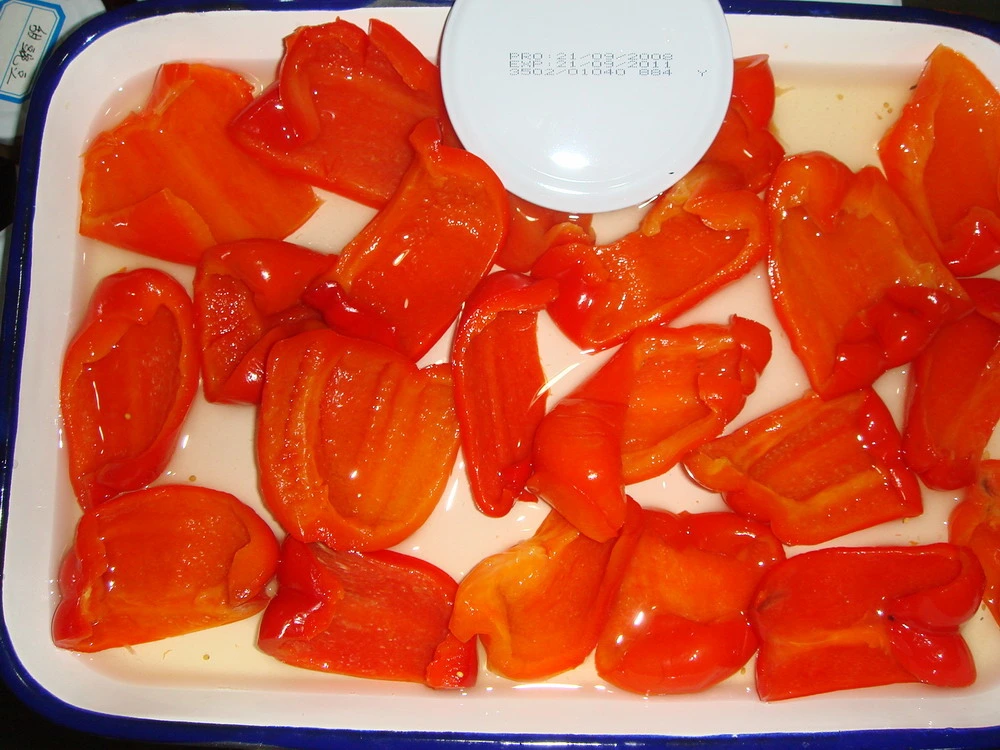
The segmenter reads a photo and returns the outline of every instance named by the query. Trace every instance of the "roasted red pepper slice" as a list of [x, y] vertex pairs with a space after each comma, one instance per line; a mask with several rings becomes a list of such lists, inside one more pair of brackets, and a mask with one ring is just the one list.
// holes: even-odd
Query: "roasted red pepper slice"
[[968, 686], [977, 676], [971, 653], [958, 628], [978, 610], [985, 582], [982, 568], [970, 550], [949, 544], [935, 544], [921, 547], [829, 548], [796, 555], [770, 569], [760, 584], [751, 618], [760, 641], [756, 670], [758, 696], [763, 700], [777, 700], [847, 689], [908, 682], [921, 682], [944, 687]]
[[486, 652], [488, 669], [508, 678], [520, 680], [542, 679], [578, 666], [594, 648], [610, 606], [636, 542], [641, 520], [641, 508], [630, 500], [627, 520], [620, 536], [600, 543], [588, 538], [555, 511], [550, 512], [532, 537], [479, 562], [460, 583], [450, 626], [458, 640], [468, 641], [478, 634]]
[[766, 252], [767, 228], [765, 207], [757, 195], [742, 188], [742, 179], [732, 167], [703, 163], [652, 204], [638, 230], [609, 245], [597, 246], [571, 234], [570, 241], [554, 245], [535, 263], [531, 274], [537, 278], [553, 278], [559, 282], [560, 296], [547, 308], [559, 328], [581, 349], [604, 349], [621, 342], [633, 331], [646, 324], [668, 322], [722, 286], [745, 274]]
[[194, 298], [196, 321], [202, 352], [203, 390], [208, 401], [260, 403], [267, 354], [274, 342], [306, 330], [324, 327], [320, 313], [300, 300], [305, 290], [334, 264], [336, 256], [326, 255], [280, 240], [245, 240], [216, 246], [204, 253], [198, 265], [194, 282]]
[[1000, 459], [981, 462], [976, 479], [967, 489], [961, 501], [951, 513], [948, 524], [949, 539], [952, 543], [970, 548], [983, 566], [986, 578], [984, 601], [998, 624], [1000, 624]]
[[517, 272], [526, 273], [550, 245], [550, 232], [563, 230], [578, 232], [578, 237], [592, 239], [591, 225], [592, 216], [588, 214], [580, 215], [567, 213], [541, 207], [508, 192], [510, 222], [505, 240], [496, 257], [496, 263], [504, 269]]
[[759, 54], [734, 59], [734, 71], [732, 99], [740, 103], [753, 124], [760, 129], [767, 129], [770, 124], [775, 106], [776, 90], [774, 76], [769, 64], [769, 55]]
[[885, 405], [872, 389], [864, 389], [826, 401], [811, 393], [691, 452], [683, 461], [690, 474], [703, 486], [723, 493], [725, 501], [736, 512], [770, 524], [775, 535], [788, 545], [815, 544], [889, 520], [918, 516], [923, 510], [918, 482], [904, 463], [899, 433]]
[[938, 257], [936, 249], [911, 212], [901, 202], [875, 167], [866, 167], [855, 174], [828, 154], [813, 152], [789, 157], [778, 167], [769, 191], [772, 236], [769, 270], [774, 307], [814, 390], [826, 399], [870, 384], [883, 372], [913, 359], [943, 323], [962, 315], [971, 308], [966, 294]]
[[62, 598], [53, 617], [53, 638], [58, 647], [88, 652], [158, 640], [240, 620], [259, 612], [269, 600], [264, 588], [275, 572], [279, 546], [268, 524], [249, 507], [228, 493], [189, 485], [164, 485], [121, 495], [84, 513], [78, 524], [74, 544], [62, 562], [59, 583]]
[[232, 122], [231, 133], [236, 142], [274, 169], [378, 209], [386, 205], [415, 156], [408, 138], [414, 127], [425, 118], [445, 119], [438, 70], [394, 26], [372, 18], [368, 33], [341, 18], [329, 23], [299, 28], [287, 38], [276, 82]]
[[461, 429], [462, 449], [474, 502], [483, 513], [495, 517], [504, 516], [518, 499], [534, 499], [523, 487], [531, 471], [531, 450], [535, 431], [546, 410], [545, 374], [540, 361], [536, 334], [537, 314], [556, 294], [555, 282], [534, 282], [530, 278], [511, 272], [499, 272], [485, 278], [466, 302], [452, 346], [452, 355], [456, 408]]
[[986, 278], [964, 280], [963, 284], [976, 306], [974, 313], [941, 327], [926, 349], [917, 357], [909, 371], [908, 402], [903, 439], [907, 462], [928, 486], [937, 489], [958, 489], [972, 484], [989, 440], [1000, 418], [1000, 281]]
[[630, 691], [645, 694], [697, 693], [737, 672], [758, 648], [748, 617], [757, 586], [766, 569], [784, 558], [783, 548], [767, 527], [731, 513], [676, 514], [644, 509], [641, 533], [596, 648], [597, 673], [610, 683]]
[[888, 181], [908, 205], [937, 244], [943, 259], [956, 276], [974, 276], [1000, 263], [1000, 93], [976, 65], [960, 53], [942, 44], [932, 52], [910, 97], [898, 119], [878, 144], [879, 155]]
[[171, 63], [160, 68], [145, 108], [97, 136], [84, 155], [80, 231], [82, 235], [166, 260], [195, 265], [202, 251], [214, 244], [248, 238], [284, 238], [308, 219], [320, 203], [311, 187], [293, 179], [275, 176], [231, 142], [225, 130], [230, 120], [252, 100], [252, 86], [235, 72], [200, 64]]
[[458, 316], [463, 302], [491, 267], [507, 227], [507, 195], [493, 171], [475, 155], [442, 144], [439, 127], [432, 119], [418, 125], [410, 138], [418, 156], [389, 204], [344, 248], [333, 271], [307, 296], [307, 301], [322, 310], [329, 325], [346, 334], [379, 341], [416, 360], [426, 353]]
[[71, 481], [79, 503], [86, 510], [122, 492], [139, 489], [157, 479], [169, 461], [197, 389], [199, 360], [191, 301], [183, 287], [169, 275], [153, 269], [140, 269], [108, 276], [97, 285], [82, 323], [66, 351], [62, 369], [60, 397], [63, 432], [67, 448]]
[[426, 520], [443, 492], [458, 452], [459, 437], [449, 365], [436, 365], [420, 370], [408, 359], [381, 345], [349, 338], [326, 329], [302, 333], [273, 344], [267, 368], [257, 430], [257, 457], [264, 503], [287, 532], [305, 542], [320, 541], [335, 549], [373, 550], [386, 548], [403, 540]]
[[442, 570], [422, 560], [392, 551], [369, 552], [335, 551], [318, 544], [307, 544], [288, 536], [282, 546], [278, 573], [278, 590], [262, 617], [257, 646], [265, 653], [294, 666], [367, 678], [415, 682], [438, 688], [458, 688], [474, 686], [478, 669], [475, 638], [462, 644], [447, 629], [458, 584]]
[[534, 470], [527, 487], [555, 508], [584, 533], [600, 542], [616, 534], [625, 517], [625, 485], [662, 474], [693, 448], [715, 437], [742, 409], [747, 395], [754, 390], [757, 375], [770, 359], [771, 341], [766, 327], [735, 315], [729, 326], [706, 324], [677, 329], [662, 326], [646, 328], [633, 334], [616, 354], [598, 371], [549, 412], [538, 427], [533, 448]]

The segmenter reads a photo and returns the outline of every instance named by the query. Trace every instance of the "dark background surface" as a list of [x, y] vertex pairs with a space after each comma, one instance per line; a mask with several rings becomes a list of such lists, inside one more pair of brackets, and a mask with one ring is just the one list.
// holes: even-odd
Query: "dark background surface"
[[[23, 704], [11, 691], [7, 685], [0, 681], [0, 748], [38, 748], [61, 747], [70, 750], [138, 750], [155, 746], [150, 743], [96, 737], [65, 728], [42, 717]], [[967, 14], [994, 21], [1000, 21], [1000, 0], [904, 0], [903, 4], [908, 7], [929, 8]], [[105, 0], [105, 5], [110, 8], [127, 4], [129, 0]], [[7, 206], [11, 205], [8, 196], [0, 195], [0, 201]]]

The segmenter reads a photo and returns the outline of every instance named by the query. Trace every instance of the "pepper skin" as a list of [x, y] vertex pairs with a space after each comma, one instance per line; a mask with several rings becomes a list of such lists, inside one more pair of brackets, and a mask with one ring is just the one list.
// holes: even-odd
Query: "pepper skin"
[[591, 227], [592, 216], [588, 214], [576, 215], [541, 207], [508, 192], [510, 222], [505, 240], [496, 257], [496, 263], [504, 269], [526, 274], [549, 245], [553, 232], [576, 232], [579, 238], [592, 241], [594, 236]]
[[625, 485], [663, 474], [692, 449], [716, 436], [738, 414], [772, 352], [769, 331], [757, 323], [735, 315], [728, 326], [705, 324], [676, 329], [661, 325], [637, 331], [601, 369], [560, 402], [543, 419], [536, 432], [533, 450], [534, 471], [526, 486], [594, 540], [603, 541], [617, 534], [625, 514]]
[[751, 619], [760, 641], [756, 670], [757, 693], [762, 700], [772, 701], [847, 689], [918, 681], [940, 687], [965, 687], [976, 679], [975, 663], [958, 627], [978, 610], [984, 587], [983, 569], [970, 550], [944, 543], [916, 547], [828, 548], [792, 556], [767, 572], [758, 590]]
[[1000, 460], [988, 460], [981, 463], [976, 477], [966, 490], [960, 503], [953, 509], [948, 522], [949, 542], [971, 549], [983, 567], [986, 578], [984, 602], [1000, 626]]
[[433, 119], [418, 124], [410, 138], [418, 156], [387, 206], [343, 250], [332, 272], [318, 281], [304, 299], [322, 311], [327, 324], [340, 332], [386, 344], [416, 361], [426, 353], [456, 319], [466, 298], [490, 269], [505, 235], [507, 223], [507, 196], [498, 178], [476, 155], [442, 144], [440, 129]]
[[301, 297], [314, 280], [332, 267], [337, 256], [321, 254], [291, 243], [275, 240], [246, 240], [214, 246], [204, 253], [198, 265], [194, 282], [194, 302], [197, 328], [202, 352], [203, 391], [208, 402], [260, 403], [267, 354], [274, 342], [306, 330], [324, 327], [321, 316], [315, 309], [302, 303]]
[[925, 347], [941, 324], [965, 314], [972, 307], [966, 294], [941, 261], [934, 246], [914, 216], [896, 196], [876, 167], [866, 167], [855, 174], [828, 154], [813, 152], [787, 157], [778, 168], [768, 192], [772, 237], [768, 262], [771, 290], [776, 313], [789, 338], [793, 350], [804, 366], [813, 390], [826, 399], [870, 385], [885, 371], [910, 361]]
[[97, 285], [80, 327], [66, 351], [62, 367], [60, 397], [63, 436], [67, 447], [71, 483], [80, 504], [85, 511], [123, 492], [139, 489], [156, 479], [168, 465], [198, 386], [199, 354], [195, 334], [192, 303], [183, 287], [166, 273], [152, 269], [141, 269], [110, 275]]
[[78, 524], [74, 544], [64, 558], [59, 577], [61, 599], [53, 619], [53, 638], [58, 647], [87, 652], [148, 642], [209, 628], [249, 617], [263, 609], [269, 600], [264, 588], [275, 572], [279, 546], [268, 524], [250, 508], [228, 493], [189, 485], [164, 485], [121, 495], [84, 513]]
[[730, 676], [743, 667], [756, 650], [757, 641], [747, 617], [758, 583], [767, 569], [784, 558], [783, 548], [767, 527], [731, 513], [679, 514], [645, 509], [643, 513], [642, 530], [596, 648], [597, 673], [613, 685], [641, 694], [671, 694], [699, 692]]
[[908, 399], [903, 444], [907, 462], [929, 488], [951, 490], [966, 487], [975, 481], [977, 469], [1000, 417], [1000, 281], [988, 278], [964, 279], [963, 284], [976, 308], [971, 314], [942, 326], [928, 346], [916, 359], [909, 370]]
[[531, 471], [531, 453], [534, 434], [546, 411], [546, 377], [541, 365], [536, 334], [537, 315], [556, 294], [555, 282], [536, 282], [525, 276], [511, 272], [499, 272], [485, 278], [466, 302], [454, 339], [451, 358], [455, 388], [456, 409], [461, 430], [462, 449], [473, 499], [480, 511], [496, 518], [507, 514], [517, 499], [534, 499], [523, 487]]
[[1000, 92], [966, 56], [942, 44], [931, 53], [917, 83], [899, 118], [878, 143], [879, 156], [890, 185], [905, 201], [937, 245], [942, 258], [956, 276], [976, 276], [1000, 263]]
[[701, 164], [653, 203], [637, 230], [608, 245], [596, 246], [577, 232], [556, 232], [553, 244], [531, 269], [533, 278], [554, 279], [559, 283], [559, 296], [547, 309], [561, 331], [583, 350], [602, 350], [623, 342], [631, 332], [645, 325], [668, 322], [724, 285], [742, 276], [766, 253], [767, 229], [765, 206], [756, 194], [742, 188], [742, 178], [734, 168], [718, 164]]
[[503, 552], [485, 558], [468, 573], [459, 585], [450, 627], [455, 636], [465, 643], [478, 634], [486, 652], [489, 670], [515, 680], [542, 679], [578, 666], [593, 649], [636, 542], [642, 510], [631, 500], [621, 535], [600, 543], [585, 536], [556, 512], [550, 512], [532, 537]]
[[252, 85], [235, 72], [200, 64], [173, 63], [161, 66], [144, 109], [96, 137], [83, 155], [82, 208], [79, 228], [82, 235], [165, 260], [195, 265], [203, 251], [214, 244], [250, 238], [284, 238], [306, 221], [320, 204], [312, 188], [296, 180], [274, 175], [232, 143], [225, 130], [230, 120], [252, 100]]
[[264, 503], [287, 532], [304, 542], [320, 541], [332, 548], [368, 551], [387, 548], [405, 539], [425, 521], [443, 493], [458, 452], [459, 437], [449, 365], [434, 365], [419, 371], [412, 362], [386, 347], [323, 329], [307, 332], [274, 343], [268, 363], [257, 429], [257, 460]]
[[695, 480], [707, 488], [723, 493], [724, 500], [735, 512], [769, 524], [777, 537], [790, 546], [816, 544], [890, 520], [917, 516], [923, 511], [919, 484], [904, 462], [899, 434], [886, 407], [875, 392], [867, 388], [826, 401], [811, 393], [695, 450], [684, 459], [684, 465]]
[[[340, 18], [330, 23], [298, 28], [286, 40], [276, 82], [235, 118], [229, 130], [234, 141], [272, 169], [375, 208], [386, 206], [415, 157], [408, 139], [413, 128], [428, 117], [446, 121], [438, 71], [400, 32], [386, 22], [372, 18], [367, 32]], [[449, 145], [458, 145], [447, 124], [445, 128]]]
[[448, 630], [457, 584], [449, 575], [423, 560], [391, 551], [368, 552], [333, 551], [320, 544], [307, 544], [286, 536], [278, 569], [278, 591], [265, 611], [258, 634], [258, 647], [265, 653], [293, 666], [366, 678], [422, 683], [434, 688], [463, 688], [475, 685], [478, 668], [475, 638], [462, 644]]

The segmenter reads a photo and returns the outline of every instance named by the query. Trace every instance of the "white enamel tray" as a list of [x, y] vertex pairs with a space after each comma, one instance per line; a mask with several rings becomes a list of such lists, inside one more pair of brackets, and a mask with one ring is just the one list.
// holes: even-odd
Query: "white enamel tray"
[[[280, 745], [364, 742], [365, 738], [414, 745], [440, 737], [463, 741], [662, 742], [662, 738], [703, 738], [711, 744], [734, 745], [749, 734], [762, 744], [797, 748], [808, 734], [812, 746], [861, 742], [876, 746], [992, 746], [1000, 742], [1000, 631], [984, 609], [965, 628], [981, 674], [971, 689], [943, 690], [914, 685], [868, 689], [769, 704], [756, 700], [752, 666], [718, 687], [693, 696], [642, 698], [601, 683], [589, 664], [541, 684], [517, 684], [483, 672], [475, 689], [443, 694], [420, 686], [349, 678], [286, 667], [255, 650], [257, 619], [178, 638], [86, 656], [55, 648], [49, 623], [57, 600], [56, 571], [80, 514], [69, 486], [59, 430], [58, 383], [62, 354], [97, 278], [120, 267], [159, 266], [190, 285], [192, 272], [78, 237], [80, 156], [92, 136], [142, 101], [157, 65], [178, 59], [226, 64], [267, 84], [282, 51], [282, 38], [296, 27], [344, 18], [364, 27], [373, 15], [394, 24], [432, 60], [448, 9], [444, 6], [353, 9], [327, 4], [273, 2], [226, 10], [151, 2], [102, 17], [74, 36], [44, 71], [35, 91], [24, 143], [18, 217], [11, 247], [3, 324], [0, 376], [8, 390], [0, 436], [4, 522], [2, 669], [22, 698], [57, 720], [98, 733], [162, 740], [251, 742]], [[855, 168], [876, 160], [874, 144], [898, 113], [927, 55], [940, 42], [957, 48], [1000, 82], [1000, 30], [935, 15], [915, 15], [899, 9], [771, 3], [726, 6], [735, 55], [768, 53], [778, 83], [775, 130], [789, 152], [823, 148]], [[473, 509], [459, 464], [448, 490], [427, 525], [397, 549], [425, 558], [460, 579], [479, 559], [530, 535], [548, 509], [542, 504], [520, 504], [506, 519], [488, 519]], [[229, 491], [261, 510], [252, 453], [253, 408], [211, 405], [198, 400], [165, 481], [189, 481]], [[801, 394], [807, 382], [771, 312], [763, 266], [676, 321], [723, 322], [735, 312], [770, 326], [776, 354], [734, 427]], [[945, 520], [956, 495], [926, 492], [924, 517], [841, 538], [838, 544], [925, 543], [946, 538]], [[345, 200], [326, 195], [327, 203], [291, 241], [336, 252], [374, 213]], [[545, 365], [553, 380], [551, 404], [605, 359], [582, 356], [544, 319], [540, 333]], [[675, 510], [715, 510], [722, 503], [676, 471], [629, 489], [640, 503]], [[634, 228], [640, 212], [630, 209], [594, 220], [604, 241]], [[882, 377], [877, 386], [897, 418], [902, 414], [903, 369]], [[428, 355], [427, 362], [447, 357], [447, 340]]]

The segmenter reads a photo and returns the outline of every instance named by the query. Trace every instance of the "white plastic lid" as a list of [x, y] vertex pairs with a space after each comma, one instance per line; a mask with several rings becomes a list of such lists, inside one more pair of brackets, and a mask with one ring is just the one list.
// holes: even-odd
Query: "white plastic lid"
[[695, 165], [709, 147], [725, 116], [732, 88], [733, 58], [727, 23], [717, 0], [455, 0], [443, 33], [440, 57], [443, 91], [449, 116], [464, 147], [486, 160], [511, 192], [536, 204], [563, 211], [588, 213], [612, 210], [643, 203], [672, 185]]

